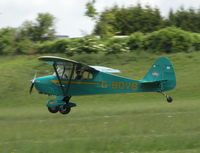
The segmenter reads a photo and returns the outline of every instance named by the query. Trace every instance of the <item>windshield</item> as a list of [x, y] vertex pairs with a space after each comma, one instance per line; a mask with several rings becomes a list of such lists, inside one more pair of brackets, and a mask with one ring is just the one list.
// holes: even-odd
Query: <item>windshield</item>
[[[73, 67], [73, 65], [71, 64], [67, 64], [69, 65], [58, 65], [57, 64], [56, 69], [60, 78], [65, 78], [66, 79], [70, 78]], [[56, 73], [55, 72], [52, 74], [56, 76]]]

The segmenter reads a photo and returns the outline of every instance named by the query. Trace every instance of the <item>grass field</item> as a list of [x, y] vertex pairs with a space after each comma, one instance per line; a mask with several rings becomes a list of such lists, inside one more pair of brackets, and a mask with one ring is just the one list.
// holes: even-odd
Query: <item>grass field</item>
[[[37, 61], [37, 56], [30, 56], [0, 57], [0, 79], [1, 83], [0, 94], [0, 153], [61, 153], [65, 152], [74, 153], [200, 153], [200, 95], [199, 93], [200, 89], [200, 53], [162, 55], [168, 57], [173, 61], [177, 76], [177, 88], [167, 93], [174, 98], [174, 103], [168, 104], [162, 95], [155, 93], [123, 94], [101, 95], [77, 97], [73, 97], [72, 101], [77, 103], [78, 107], [73, 108], [69, 115], [51, 114], [46, 109], [45, 104], [47, 100], [53, 98], [43, 95], [38, 95], [34, 89], [32, 96], [28, 94], [30, 84], [29, 80], [33, 77], [36, 71], [40, 75], [51, 73], [51, 67], [43, 64]], [[155, 55], [136, 55], [103, 56], [89, 55], [90, 56], [83, 55], [72, 57], [76, 60], [79, 60], [92, 65], [99, 65], [111, 67], [119, 69], [123, 72], [121, 75], [135, 79], [141, 79], [149, 69], [154, 60], [161, 56]]]

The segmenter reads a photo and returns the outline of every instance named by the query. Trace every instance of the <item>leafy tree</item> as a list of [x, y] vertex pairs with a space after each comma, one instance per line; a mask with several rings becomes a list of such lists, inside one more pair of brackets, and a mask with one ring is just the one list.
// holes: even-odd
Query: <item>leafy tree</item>
[[97, 18], [98, 14], [97, 10], [95, 9], [94, 5], [96, 1], [97, 0], [93, 0], [89, 1], [86, 5], [86, 10], [85, 15], [93, 19], [94, 20]]
[[197, 50], [199, 49], [200, 39], [200, 35], [196, 33], [192, 33], [187, 31], [185, 31], [179, 28], [173, 27], [168, 27], [157, 31], [153, 32], [149, 34], [146, 36], [144, 41], [145, 43], [145, 50], [151, 50], [151, 51], [160, 53], [161, 52], [169, 53], [182, 52], [189, 52], [193, 50]]
[[42, 41], [51, 40], [53, 39], [55, 35], [54, 22], [55, 19], [51, 14], [47, 13], [39, 13], [37, 18], [35, 22], [29, 21], [25, 21], [22, 26], [21, 29], [21, 36], [23, 37], [27, 37], [31, 40], [36, 41]]
[[175, 26], [175, 14], [173, 10], [174, 9], [170, 9], [169, 14], [168, 12], [168, 17], [165, 21], [165, 25], [168, 26]]
[[87, 54], [93, 53], [97, 53], [101, 51], [101, 52], [104, 51], [105, 46], [102, 44], [101, 43], [98, 38], [97, 38], [94, 36], [86, 36], [86, 37], [75, 40], [74, 39], [73, 45], [69, 46], [71, 47], [67, 49], [67, 52], [71, 51], [72, 53], [72, 51], [78, 53], [78, 54], [85, 53], [89, 53]]
[[129, 53], [130, 51], [130, 49], [128, 45], [127, 44], [127, 40], [129, 39], [125, 38], [111, 38], [107, 41], [106, 50], [106, 54], [114, 54], [125, 53]]
[[194, 10], [196, 9], [191, 8], [187, 10], [182, 7], [180, 9], [175, 12], [172, 11], [172, 9], [169, 13], [169, 16], [167, 20], [167, 25], [170, 26], [174, 26], [182, 28], [184, 30], [195, 32], [196, 32], [200, 33], [200, 9], [198, 10]]
[[14, 52], [16, 48], [16, 41], [15, 43], [17, 36], [17, 32], [16, 28], [4, 28], [0, 29], [0, 52], [1, 56], [3, 54], [7, 54], [14, 53]]
[[159, 9], [155, 8], [152, 8], [148, 5], [143, 8], [139, 3], [137, 6], [133, 7], [124, 8], [124, 7], [120, 8], [117, 6], [111, 7], [113, 8], [107, 9], [101, 13], [99, 19], [96, 24], [94, 31], [94, 33], [101, 36], [102, 35], [112, 35], [110, 34], [117, 35], [128, 35], [130, 34], [138, 31], [146, 33], [158, 30], [164, 27], [164, 20], [160, 13]]
[[106, 10], [104, 13], [103, 12], [99, 18], [99, 22], [98, 20], [94, 30], [94, 33], [101, 36], [103, 38], [110, 37], [114, 35], [116, 35], [120, 32], [118, 32], [118, 28], [113, 26], [114, 25], [116, 21], [116, 17], [115, 13], [112, 12], [118, 11], [118, 7], [117, 6], [110, 10]]
[[4, 28], [0, 29], [0, 54], [26, 54], [32, 52], [35, 46], [35, 45], [31, 40], [26, 37], [22, 37], [20, 32], [18, 28]]
[[140, 32], [136, 32], [132, 34], [128, 37], [127, 45], [129, 46], [130, 50], [139, 50], [140, 49], [141, 50], [142, 49], [143, 51], [144, 47], [144, 45], [145, 41], [144, 43], [145, 37], [146, 36], [142, 33]]

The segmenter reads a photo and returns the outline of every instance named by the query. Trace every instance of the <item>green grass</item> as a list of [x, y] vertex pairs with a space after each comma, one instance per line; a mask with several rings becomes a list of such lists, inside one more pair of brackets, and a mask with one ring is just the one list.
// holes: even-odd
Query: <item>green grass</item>
[[[200, 88], [200, 82], [199, 78], [200, 74], [200, 53], [196, 52], [197, 53], [162, 55], [167, 56], [173, 61], [177, 76], [177, 88], [167, 93], [174, 98], [174, 103], [168, 104], [162, 95], [155, 93], [123, 94], [103, 95], [73, 97], [72, 101], [77, 103], [77, 107], [73, 108], [69, 115], [51, 114], [46, 109], [45, 104], [47, 100], [53, 98], [43, 95], [38, 95], [34, 89], [32, 96], [28, 94], [29, 82], [37, 71], [39, 76], [51, 73], [51, 67], [43, 64], [37, 61], [37, 56], [0, 57], [0, 79], [1, 83], [0, 94], [0, 153], [60, 153], [64, 152], [75, 153], [200, 153], [200, 120], [199, 116], [200, 112], [199, 94]], [[104, 55], [81, 55], [72, 58], [79, 60], [92, 65], [96, 65], [108, 66], [122, 70], [121, 75], [135, 79], [141, 79], [148, 70], [156, 58], [161, 57], [158, 55], [146, 55], [141, 53], [141, 55], [131, 54], [133, 55], [123, 55], [102, 57]]]

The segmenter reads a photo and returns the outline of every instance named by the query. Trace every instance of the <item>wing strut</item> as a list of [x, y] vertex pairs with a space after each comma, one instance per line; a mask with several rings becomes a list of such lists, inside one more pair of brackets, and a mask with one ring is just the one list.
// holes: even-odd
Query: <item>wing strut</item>
[[[72, 70], [69, 78], [68, 85], [66, 89], [66, 95], [67, 95], [70, 88], [71, 82], [74, 72], [75, 68], [75, 64], [73, 64]], [[63, 99], [63, 101], [65, 101], [69, 108], [69, 110], [70, 110], [72, 106], [69, 105], [71, 104], [73, 104], [68, 101], [70, 100], [72, 96], [65, 96]], [[76, 104], [75, 103], [75, 105], [76, 105]]]
[[66, 95], [67, 95], [70, 87], [72, 78], [74, 73], [75, 68], [75, 64], [73, 64], [72, 70], [70, 75], [68, 85], [66, 91]]
[[61, 89], [63, 93], [64, 96], [65, 94], [62, 83], [61, 84], [61, 80], [59, 76], [58, 72], [56, 68], [56, 63], [54, 61], [53, 67], [59, 82]]

